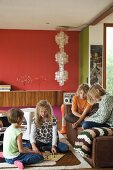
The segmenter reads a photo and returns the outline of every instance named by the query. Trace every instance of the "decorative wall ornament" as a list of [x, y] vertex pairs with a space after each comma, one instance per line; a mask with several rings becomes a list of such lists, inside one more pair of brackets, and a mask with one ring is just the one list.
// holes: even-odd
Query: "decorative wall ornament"
[[100, 83], [98, 84], [102, 85], [102, 62], [103, 64], [102, 57], [102, 45], [90, 45], [90, 69], [89, 84], [92, 85], [95, 83]]
[[23, 75], [18, 77], [17, 76], [17, 81], [23, 84], [24, 88], [26, 84], [31, 84], [33, 80], [32, 79], [30, 75]]
[[57, 44], [58, 45], [59, 45], [60, 52], [59, 50], [59, 52], [55, 54], [55, 60], [58, 64], [59, 65], [59, 69], [56, 73], [55, 71], [55, 81], [56, 79], [60, 86], [63, 86], [65, 81], [68, 79], [68, 72], [64, 70], [64, 66], [68, 61], [68, 55], [67, 55], [65, 51], [64, 53], [64, 47], [67, 43], [68, 45], [68, 37], [63, 31], [59, 31], [61, 32], [59, 33], [55, 36], [55, 40]]

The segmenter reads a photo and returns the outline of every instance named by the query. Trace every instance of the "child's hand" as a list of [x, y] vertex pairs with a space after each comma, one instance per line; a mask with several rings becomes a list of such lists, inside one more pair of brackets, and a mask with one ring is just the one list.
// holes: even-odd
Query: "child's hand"
[[33, 147], [32, 150], [33, 153], [36, 153], [42, 155], [42, 154], [37, 147]]
[[87, 116], [87, 118], [86, 116], [84, 120], [86, 121], [90, 116]]
[[76, 122], [72, 124], [72, 127], [73, 129], [78, 127], [78, 123]]
[[32, 149], [35, 153], [39, 152], [39, 149], [35, 146], [33, 146]]
[[33, 153], [37, 153], [38, 154], [43, 155], [38, 149], [37, 151], [33, 151]]
[[57, 147], [53, 145], [51, 149], [52, 154], [53, 153], [57, 153], [56, 148]]

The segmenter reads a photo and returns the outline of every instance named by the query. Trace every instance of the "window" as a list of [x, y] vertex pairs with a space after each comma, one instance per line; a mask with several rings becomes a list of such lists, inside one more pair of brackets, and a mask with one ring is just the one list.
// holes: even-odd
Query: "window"
[[113, 24], [105, 24], [104, 27], [104, 65], [103, 70], [104, 68], [103, 73], [103, 80], [104, 80], [103, 84], [107, 91], [113, 94]]

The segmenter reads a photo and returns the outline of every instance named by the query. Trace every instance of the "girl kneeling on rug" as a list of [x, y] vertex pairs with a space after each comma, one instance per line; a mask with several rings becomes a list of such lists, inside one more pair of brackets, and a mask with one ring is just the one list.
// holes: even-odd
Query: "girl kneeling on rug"
[[44, 159], [40, 152], [36, 151], [37, 150], [33, 151], [30, 149], [23, 147], [22, 140], [22, 133], [20, 129], [20, 125], [22, 124], [24, 114], [22, 110], [15, 108], [17, 109], [12, 109], [8, 111], [8, 119], [11, 124], [6, 130], [4, 134], [3, 147], [3, 155], [7, 163], [11, 164], [15, 164], [19, 169], [24, 169], [24, 165], [26, 165], [38, 163]]
[[63, 153], [68, 151], [69, 149], [68, 145], [64, 143], [60, 142], [59, 141], [57, 127], [57, 121], [53, 114], [53, 110], [51, 105], [50, 104], [47, 100], [42, 100], [38, 103], [37, 104], [35, 114], [35, 119], [31, 126], [30, 143], [31, 141], [32, 148], [35, 152], [42, 151], [51, 151], [52, 153], [61, 152]]

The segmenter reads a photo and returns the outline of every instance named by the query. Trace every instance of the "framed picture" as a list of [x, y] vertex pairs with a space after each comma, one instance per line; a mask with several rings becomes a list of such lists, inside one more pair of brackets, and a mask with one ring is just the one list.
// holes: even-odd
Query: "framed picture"
[[90, 48], [90, 72], [89, 81], [90, 79], [89, 84], [91, 85], [95, 83], [100, 83], [98, 84], [102, 85], [102, 45], [91, 45]]

